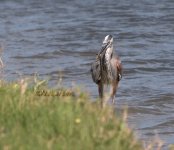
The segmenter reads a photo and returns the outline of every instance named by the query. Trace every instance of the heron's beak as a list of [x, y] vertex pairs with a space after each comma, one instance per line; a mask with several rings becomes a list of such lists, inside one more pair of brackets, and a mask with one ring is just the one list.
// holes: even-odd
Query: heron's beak
[[100, 49], [99, 55], [103, 55], [102, 56], [105, 54], [108, 44], [109, 43], [103, 43], [102, 46], [101, 51]]

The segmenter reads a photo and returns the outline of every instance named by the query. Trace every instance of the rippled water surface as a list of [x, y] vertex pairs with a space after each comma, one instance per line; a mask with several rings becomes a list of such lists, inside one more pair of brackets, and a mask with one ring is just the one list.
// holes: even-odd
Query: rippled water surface
[[100, 49], [103, 38], [108, 34], [112, 34], [115, 39], [114, 44], [117, 54], [121, 57], [124, 68], [124, 76], [121, 82], [117, 95], [117, 105], [118, 109], [127, 104], [129, 111], [129, 115], [128, 119], [129, 123], [137, 132], [139, 137], [147, 141], [151, 137], [157, 135], [168, 144], [174, 143], [174, 0], [146, 0], [142, 1], [136, 0], [131, 1], [123, 0], [114, 0], [102, 1], [94, 0], [84, 1], [78, 0], [66, 1], [42, 0], [34, 1], [20, 0], [12, 1], [4, 0], [0, 2], [0, 42], [4, 44], [5, 49], [3, 55], [3, 59], [5, 63], [4, 76], [9, 80], [14, 80], [19, 72], [24, 75], [32, 75], [36, 73], [43, 77], [49, 76], [52, 84], [57, 83], [60, 74], [63, 74], [63, 81], [66, 86], [70, 86], [75, 83], [83, 85], [93, 98], [98, 97], [96, 85], [92, 82], [89, 70], [91, 62], [93, 61], [98, 50]]

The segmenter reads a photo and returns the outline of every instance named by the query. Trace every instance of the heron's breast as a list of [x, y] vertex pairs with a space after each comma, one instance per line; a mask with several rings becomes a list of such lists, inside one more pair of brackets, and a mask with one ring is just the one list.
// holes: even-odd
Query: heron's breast
[[108, 63], [111, 59], [112, 50], [113, 49], [109, 48], [106, 50], [105, 57], [106, 63]]

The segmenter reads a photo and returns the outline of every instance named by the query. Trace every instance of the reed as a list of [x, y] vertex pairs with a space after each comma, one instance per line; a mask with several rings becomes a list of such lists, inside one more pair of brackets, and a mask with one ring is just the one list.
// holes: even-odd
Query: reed
[[0, 69], [4, 67], [4, 64], [2, 60], [3, 47], [4, 46], [0, 45]]
[[14, 83], [6, 83], [3, 81], [0, 82], [0, 149], [5, 150], [31, 149], [34, 150], [82, 150], [122, 150], [151, 150], [155, 147], [160, 150], [162, 146], [162, 142], [154, 142], [144, 148], [142, 142], [136, 139], [131, 129], [127, 125], [127, 113], [125, 112], [121, 115], [118, 116], [112, 107], [108, 106], [102, 110], [98, 101], [92, 102], [88, 96], [84, 93], [74, 89], [66, 89], [62, 88], [56, 89], [52, 89], [48, 88], [45, 81], [37, 80], [35, 78], [34, 82], [28, 78], [24, 78]]
[[[127, 126], [125, 122], [125, 118], [116, 118], [113, 108], [108, 108], [101, 110], [97, 101], [96, 103], [91, 102], [89, 98], [86, 94], [77, 92], [69, 89], [50, 89], [43, 85], [36, 88], [34, 86], [29, 86], [30, 83], [28, 79], [23, 79], [16, 83], [8, 83], [0, 82], [0, 149], [17, 149], [33, 149], [42, 150], [46, 149], [67, 150], [76, 149], [74, 150], [87, 149], [94, 149], [103, 150], [107, 149], [128, 150], [141, 150], [142, 148], [141, 144], [135, 139], [131, 130]], [[56, 95], [38, 95], [38, 92], [43, 89], [48, 92], [65, 92], [64, 96], [60, 94]], [[69, 90], [69, 96], [67, 93]]]

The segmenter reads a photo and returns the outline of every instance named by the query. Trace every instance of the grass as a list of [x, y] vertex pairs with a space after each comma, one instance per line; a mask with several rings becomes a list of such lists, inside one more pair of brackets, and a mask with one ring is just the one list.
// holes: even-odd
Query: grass
[[[59, 90], [59, 94], [56, 95], [57, 91], [51, 91], [51, 89], [45, 86], [42, 87], [33, 85], [34, 86], [28, 86], [28, 81], [22, 80], [18, 83], [8, 83], [0, 82], [0, 149], [5, 150], [77, 150], [140, 150], [144, 149], [139, 141], [137, 141], [132, 132], [127, 126], [124, 117], [117, 117], [113, 109], [108, 106], [106, 109], [101, 109], [97, 100], [94, 104], [86, 94], [75, 91], [67, 96], [60, 95], [60, 91], [65, 93], [68, 91], [64, 89]], [[47, 95], [40, 92], [41, 88], [47, 91]]]

